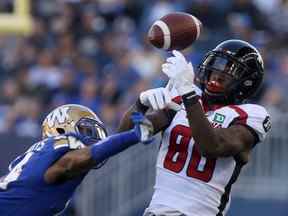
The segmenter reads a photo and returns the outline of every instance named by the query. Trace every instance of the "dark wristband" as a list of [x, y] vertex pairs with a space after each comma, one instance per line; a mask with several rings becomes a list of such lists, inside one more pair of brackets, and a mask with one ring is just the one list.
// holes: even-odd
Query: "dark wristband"
[[184, 104], [185, 107], [188, 107], [193, 105], [197, 103], [199, 99], [199, 96], [195, 93], [197, 92], [194, 91], [190, 92], [184, 95], [182, 95], [182, 100]]
[[139, 111], [142, 113], [146, 113], [146, 112], [149, 108], [149, 107], [142, 104], [140, 100], [140, 98], [138, 98], [136, 102], [136, 107], [138, 112]]

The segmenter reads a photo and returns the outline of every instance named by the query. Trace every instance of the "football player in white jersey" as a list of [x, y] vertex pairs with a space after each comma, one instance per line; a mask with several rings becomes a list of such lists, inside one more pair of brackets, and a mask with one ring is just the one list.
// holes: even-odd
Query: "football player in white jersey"
[[[249, 161], [251, 150], [259, 143], [263, 141], [270, 128], [270, 117], [264, 107], [246, 102], [259, 88], [262, 82], [264, 74], [263, 60], [257, 49], [247, 42], [239, 40], [228, 40], [221, 43], [213, 50], [208, 52], [200, 65], [199, 70], [195, 79], [194, 71], [191, 63], [187, 62], [184, 56], [179, 51], [173, 51], [173, 56], [168, 58], [162, 66], [162, 70], [170, 79], [166, 88], [151, 89], [141, 93], [138, 100], [125, 115], [120, 125], [119, 131], [127, 130], [133, 126], [128, 116], [134, 111], [142, 111], [152, 121], [155, 132], [162, 131], [162, 138], [157, 160], [155, 190], [149, 206], [145, 211], [144, 216], [222, 216], [226, 214], [230, 203], [230, 193], [232, 185], [237, 179], [242, 167]], [[194, 85], [194, 80], [199, 86]]]

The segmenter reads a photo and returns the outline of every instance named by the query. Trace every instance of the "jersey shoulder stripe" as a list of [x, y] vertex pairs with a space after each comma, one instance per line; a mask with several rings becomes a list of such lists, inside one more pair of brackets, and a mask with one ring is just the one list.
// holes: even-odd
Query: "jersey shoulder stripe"
[[239, 123], [246, 124], [247, 122], [248, 116], [247, 112], [242, 109], [239, 106], [233, 105], [228, 106], [235, 111], [238, 115], [235, 120]]
[[260, 142], [262, 142], [265, 138], [267, 134], [271, 127], [270, 118], [270, 116], [266, 109], [262, 106], [254, 104], [244, 104], [240, 105], [233, 105], [227, 106], [231, 109], [238, 115], [234, 118], [233, 123], [246, 125], [248, 126], [255, 131], [258, 136]]

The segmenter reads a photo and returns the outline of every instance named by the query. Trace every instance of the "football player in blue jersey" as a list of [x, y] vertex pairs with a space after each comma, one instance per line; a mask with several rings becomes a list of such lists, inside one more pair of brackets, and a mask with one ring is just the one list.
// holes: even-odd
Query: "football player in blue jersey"
[[41, 216], [48, 216], [57, 214], [63, 210], [71, 197], [76, 188], [91, 169], [100, 167], [108, 157], [112, 156], [139, 142], [149, 142], [153, 133], [153, 128], [151, 123], [144, 116], [139, 113], [135, 113], [131, 118], [134, 124], [134, 129], [107, 137], [107, 133], [103, 124], [96, 114], [86, 107], [73, 104], [67, 104], [59, 107], [52, 111], [45, 119], [42, 126], [42, 132], [43, 140], [31, 146], [26, 152], [15, 159], [9, 166], [9, 173], [0, 179], [0, 215], [11, 216]]

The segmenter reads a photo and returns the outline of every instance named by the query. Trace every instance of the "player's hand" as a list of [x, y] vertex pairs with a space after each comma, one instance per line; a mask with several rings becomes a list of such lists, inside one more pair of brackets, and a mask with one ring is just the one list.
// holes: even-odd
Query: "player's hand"
[[141, 93], [139, 99], [140, 97], [140, 102], [144, 105], [150, 108], [154, 111], [163, 110], [161, 109], [168, 108], [177, 111], [181, 110], [181, 106], [176, 103], [172, 101], [171, 91], [170, 86], [172, 86], [172, 84], [170, 80], [169, 82], [165, 88], [161, 87], [162, 88], [158, 88], [147, 90]]
[[134, 125], [134, 130], [139, 139], [142, 143], [147, 144], [151, 143], [153, 140], [152, 136], [153, 136], [154, 129], [152, 124], [151, 121], [146, 118], [142, 113], [138, 112], [134, 112], [131, 116], [131, 120], [133, 121]]
[[158, 88], [147, 90], [141, 93], [139, 98], [141, 103], [146, 106], [153, 109], [155, 111], [160, 110], [165, 108], [171, 103], [172, 99], [170, 93], [167, 88], [161, 88]]
[[185, 58], [181, 52], [174, 50], [172, 51], [173, 55], [172, 57], [167, 58], [166, 62], [162, 65], [162, 72], [166, 74], [168, 76], [180, 95], [183, 95], [188, 93], [194, 91], [194, 81], [195, 75], [193, 67], [191, 63], [192, 62], [187, 62]]

